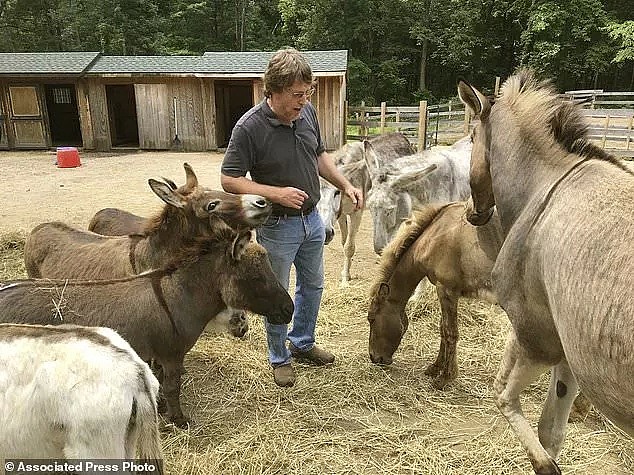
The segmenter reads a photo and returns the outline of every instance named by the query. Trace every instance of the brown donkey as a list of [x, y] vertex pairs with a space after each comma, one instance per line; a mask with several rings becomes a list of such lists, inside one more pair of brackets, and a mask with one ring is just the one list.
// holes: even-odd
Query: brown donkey
[[401, 225], [396, 236], [383, 251], [377, 278], [372, 288], [368, 317], [370, 327], [369, 352], [372, 362], [378, 364], [391, 364], [393, 356], [408, 326], [408, 320], [405, 310], [408, 300], [421, 280], [426, 277], [435, 285], [441, 308], [442, 315], [440, 329], [441, 338], [440, 349], [435, 362], [426, 369], [425, 373], [433, 377], [433, 386], [440, 390], [456, 378], [458, 372], [456, 349], [458, 337], [457, 306], [459, 297], [470, 297], [483, 298], [495, 302], [490, 283], [491, 270], [502, 242], [501, 228], [496, 217], [486, 226], [476, 227], [468, 223], [465, 217], [465, 202], [456, 202], [445, 205], [429, 205], [414, 212], [412, 216]]
[[[377, 364], [391, 365], [393, 355], [399, 346], [408, 324], [405, 308], [420, 281], [427, 277], [434, 285], [441, 306], [440, 347], [435, 362], [426, 368], [425, 374], [433, 377], [432, 386], [442, 390], [458, 376], [457, 354], [456, 350], [458, 338], [457, 304], [459, 298], [480, 298], [493, 303], [498, 303], [491, 286], [491, 272], [503, 241], [499, 218], [495, 212], [487, 225], [476, 227], [467, 222], [465, 214], [465, 202], [457, 202], [446, 205], [429, 205], [416, 211], [411, 218], [404, 222], [395, 238], [385, 249], [380, 261], [379, 276], [372, 288], [368, 318], [370, 325], [370, 337], [369, 350], [371, 360]], [[571, 420], [584, 419], [592, 406], [582, 393], [575, 399]]]
[[272, 208], [270, 202], [258, 195], [237, 195], [200, 187], [191, 167], [185, 164], [188, 177], [186, 185], [175, 190], [172, 183], [149, 179], [150, 188], [165, 202], [163, 211], [149, 219], [143, 233], [138, 235], [109, 237], [74, 228], [59, 222], [45, 223], [36, 227], [27, 238], [24, 251], [26, 268], [29, 277], [105, 279], [129, 276], [149, 269], [161, 267], [169, 263], [182, 247], [190, 245], [198, 239], [215, 236], [228, 226], [235, 229], [250, 229], [263, 223], [269, 216]]
[[116, 330], [145, 361], [156, 360], [163, 369], [163, 390], [167, 405], [167, 418], [180, 427], [188, 422], [180, 407], [181, 369], [184, 357], [195, 343], [208, 322], [228, 305], [265, 315], [272, 324], [290, 323], [293, 311], [293, 302], [285, 288], [280, 285], [273, 273], [266, 251], [258, 244], [250, 242], [250, 232], [242, 232], [232, 240], [228, 234], [219, 239], [199, 241], [171, 266], [122, 279], [86, 281], [35, 279], [12, 282], [0, 289], [0, 322], [15, 323], [50, 324], [66, 323], [89, 326], [104, 326]]
[[[89, 231], [108, 236], [120, 236], [146, 234], [151, 227], [151, 221], [146, 218], [118, 208], [106, 208], [97, 212], [92, 218], [88, 227]], [[249, 321], [247, 313], [243, 310], [228, 308], [214, 318], [205, 330], [214, 333], [228, 332], [238, 339], [242, 337], [249, 331]], [[187, 183], [179, 189], [173, 181], [164, 178], [165, 183], [174, 190], [185, 194], [190, 193], [196, 185], [195, 176], [190, 167], [186, 164]]]
[[88, 230], [106, 236], [123, 236], [133, 234], [141, 234], [146, 226], [147, 218], [140, 216], [118, 208], [104, 208], [96, 213], [92, 218], [88, 226]]

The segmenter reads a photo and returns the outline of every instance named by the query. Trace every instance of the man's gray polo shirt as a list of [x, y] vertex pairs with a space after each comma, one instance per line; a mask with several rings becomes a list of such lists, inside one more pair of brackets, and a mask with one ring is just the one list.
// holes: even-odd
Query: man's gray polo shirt
[[[253, 180], [258, 183], [283, 187], [289, 186], [304, 190], [309, 196], [301, 209], [305, 210], [316, 205], [320, 197], [320, 189], [317, 158], [325, 149], [321, 139], [319, 126], [314, 106], [309, 102], [302, 108], [299, 118], [290, 126], [280, 123], [265, 100], [249, 110], [239, 119], [234, 128], [224, 158], [221, 170], [224, 175], [235, 177], [245, 176], [248, 171]], [[293, 209], [274, 204], [273, 209], [274, 214], [282, 214]]]

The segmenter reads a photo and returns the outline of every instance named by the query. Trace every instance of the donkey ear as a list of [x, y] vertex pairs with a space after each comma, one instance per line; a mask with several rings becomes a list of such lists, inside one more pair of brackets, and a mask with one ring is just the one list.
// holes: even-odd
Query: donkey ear
[[384, 301], [388, 298], [390, 291], [389, 283], [388, 285], [386, 282], [381, 282], [378, 289], [377, 296], [380, 301]]
[[475, 88], [465, 81], [460, 80], [458, 84], [458, 95], [463, 104], [473, 112], [475, 116], [479, 116], [480, 120], [486, 120], [490, 112], [491, 106], [490, 101], [481, 93]]
[[235, 261], [239, 261], [241, 257], [246, 248], [251, 241], [252, 237], [251, 230], [247, 231], [244, 231], [237, 233], [232, 243], [231, 256]]
[[197, 177], [192, 168], [186, 161], [183, 165], [185, 170], [186, 176], [186, 182], [182, 189], [183, 193], [189, 193], [193, 191], [198, 185]]
[[418, 170], [406, 173], [399, 176], [394, 180], [393, 185], [394, 191], [399, 192], [407, 191], [411, 186], [438, 168], [436, 164], [432, 164], [420, 170]]
[[164, 182], [173, 190], [175, 190], [178, 188], [174, 181], [171, 180], [165, 177], [161, 177]]
[[377, 154], [372, 145], [368, 140], [364, 140], [363, 143], [364, 150], [363, 157], [367, 167], [371, 175], [376, 175], [381, 167], [381, 163]]
[[158, 181], [159, 180], [149, 179], [148, 183], [153, 192], [166, 203], [177, 208], [183, 208], [185, 205], [185, 200], [177, 193], [166, 183]]

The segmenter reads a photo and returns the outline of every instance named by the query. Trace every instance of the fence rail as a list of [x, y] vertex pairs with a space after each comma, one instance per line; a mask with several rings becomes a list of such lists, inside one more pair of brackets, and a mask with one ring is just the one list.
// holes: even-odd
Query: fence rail
[[385, 102], [379, 107], [362, 105], [355, 107], [347, 107], [347, 140], [360, 140], [388, 132], [402, 132], [418, 150], [439, 143], [452, 143], [468, 133], [469, 129], [469, 121], [465, 119], [468, 114], [460, 102], [456, 101], [438, 105], [427, 105], [427, 101], [421, 101], [418, 107], [414, 106], [388, 106]]
[[[363, 103], [359, 106], [346, 106], [346, 140], [361, 140], [388, 132], [402, 132], [418, 150], [437, 144], [451, 144], [469, 133], [472, 123], [469, 112], [460, 101], [456, 100], [444, 104], [428, 105], [426, 101], [421, 101], [418, 106], [389, 106], [384, 102], [379, 106], [367, 106]], [[582, 91], [568, 91], [561, 96], [573, 100], [585, 100], [583, 113], [589, 120], [589, 138], [612, 154], [634, 158], [634, 92], [605, 92], [601, 90], [584, 90]], [[496, 92], [500, 82], [496, 80]]]

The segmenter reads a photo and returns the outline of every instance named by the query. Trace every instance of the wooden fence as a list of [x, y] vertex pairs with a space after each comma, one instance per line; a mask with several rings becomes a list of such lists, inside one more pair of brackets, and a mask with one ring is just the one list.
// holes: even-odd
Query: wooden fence
[[[403, 133], [418, 150], [439, 144], [451, 144], [469, 133], [471, 125], [471, 116], [458, 99], [444, 104], [428, 105], [426, 101], [421, 101], [418, 106], [389, 106], [384, 101], [379, 108], [366, 106], [363, 102], [360, 106], [350, 107], [346, 104], [346, 140], [360, 140], [384, 133], [396, 131]], [[574, 100], [584, 101], [584, 113], [590, 122], [589, 135], [590, 139], [611, 153], [619, 156], [634, 157], [634, 92], [605, 92], [601, 90], [586, 90], [584, 91], [567, 91], [562, 97]], [[495, 86], [495, 93], [499, 87], [499, 78]]]
[[384, 101], [379, 108], [367, 106], [362, 102], [361, 106], [353, 107], [347, 107], [347, 140], [359, 140], [389, 132], [402, 132], [418, 150], [437, 144], [450, 144], [469, 133], [470, 121], [469, 115], [460, 101], [456, 100], [448, 103], [436, 105], [428, 105], [426, 101], [420, 101], [419, 106], [389, 106]]
[[567, 91], [563, 96], [573, 100], [584, 100], [584, 112], [590, 124], [589, 133], [590, 139], [613, 154], [623, 156], [634, 157], [634, 92], [605, 92], [601, 90], [586, 90], [582, 91]]

